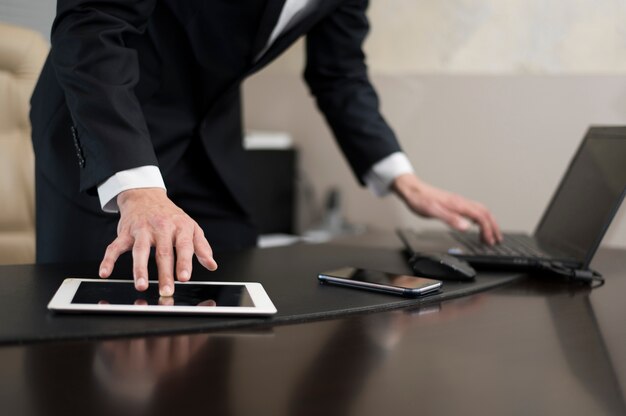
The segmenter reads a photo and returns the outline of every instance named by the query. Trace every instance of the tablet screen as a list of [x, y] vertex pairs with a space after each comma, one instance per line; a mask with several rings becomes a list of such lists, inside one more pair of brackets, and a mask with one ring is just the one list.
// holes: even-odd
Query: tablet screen
[[188, 283], [184, 284], [176, 284], [174, 297], [160, 298], [157, 283], [150, 283], [148, 289], [143, 292], [137, 291], [132, 282], [125, 283], [105, 282], [81, 282], [72, 300], [71, 304], [100, 304], [123, 305], [156, 305], [179, 306], [255, 307], [247, 288], [243, 285], [212, 285]]

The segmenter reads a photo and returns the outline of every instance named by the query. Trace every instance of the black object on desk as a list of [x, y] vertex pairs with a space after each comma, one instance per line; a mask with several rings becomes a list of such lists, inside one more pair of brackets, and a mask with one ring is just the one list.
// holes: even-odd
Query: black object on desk
[[293, 234], [295, 221], [295, 191], [297, 155], [295, 149], [268, 150], [246, 150], [248, 176], [247, 180], [250, 190], [251, 206], [250, 213], [259, 233], [264, 234], [278, 233]]
[[472, 281], [476, 276], [476, 271], [466, 262], [462, 260], [446, 254], [440, 254], [434, 253], [430, 254], [424, 253], [414, 253], [408, 261], [413, 271], [417, 276], [424, 276], [444, 280]]

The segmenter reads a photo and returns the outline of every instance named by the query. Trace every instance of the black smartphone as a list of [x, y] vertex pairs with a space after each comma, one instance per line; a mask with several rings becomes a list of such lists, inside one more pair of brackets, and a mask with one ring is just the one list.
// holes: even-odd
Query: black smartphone
[[346, 267], [321, 273], [317, 276], [320, 282], [352, 287], [412, 297], [433, 293], [441, 289], [442, 281], [426, 278], [400, 274], [396, 274], [379, 271], [369, 270], [351, 267]]

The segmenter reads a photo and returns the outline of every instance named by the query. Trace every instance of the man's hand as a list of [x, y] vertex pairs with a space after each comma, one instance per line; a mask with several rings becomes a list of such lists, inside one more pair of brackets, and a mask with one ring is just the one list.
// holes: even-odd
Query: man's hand
[[161, 296], [172, 296], [174, 292], [174, 249], [176, 253], [176, 276], [179, 281], [189, 281], [192, 270], [192, 260], [194, 252], [202, 266], [212, 271], [217, 269], [217, 264], [213, 258], [212, 250], [199, 225], [168, 198], [164, 190], [155, 188], [126, 190], [118, 195], [117, 200], [121, 216], [118, 226], [118, 236], [107, 248], [99, 272], [100, 277], [105, 278], [109, 277], [119, 256], [125, 252], [132, 250], [133, 264], [133, 273], [136, 290], [145, 291], [148, 286], [148, 271], [147, 267], [151, 247], [155, 247], [158, 272], [159, 292]]
[[397, 177], [392, 184], [392, 188], [411, 210], [423, 217], [440, 219], [454, 229], [465, 231], [471, 226], [470, 221], [476, 223], [480, 227], [482, 239], [488, 244], [492, 245], [502, 241], [502, 235], [497, 223], [488, 209], [480, 203], [466, 199], [460, 196], [431, 186], [421, 181], [413, 174], [404, 174]]

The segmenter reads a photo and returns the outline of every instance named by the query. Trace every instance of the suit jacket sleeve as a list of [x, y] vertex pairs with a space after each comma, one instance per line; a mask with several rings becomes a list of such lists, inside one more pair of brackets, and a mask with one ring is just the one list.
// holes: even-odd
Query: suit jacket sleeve
[[154, 9], [156, 0], [109, 0], [105, 2], [89, 0], [57, 0], [57, 16], [53, 24], [51, 40], [52, 44], [51, 59], [58, 81], [65, 93], [66, 101], [76, 128], [77, 152], [81, 160], [80, 190], [93, 190], [100, 183], [118, 171], [146, 165], [157, 165], [157, 160], [140, 104], [133, 90], [139, 81], [139, 65], [136, 51], [126, 45], [128, 37], [142, 34]]
[[393, 132], [380, 114], [378, 97], [369, 80], [362, 45], [369, 30], [369, 24], [365, 13], [368, 5], [368, 0], [346, 0], [334, 11], [317, 24], [307, 35], [306, 49], [307, 53], [307, 62], [304, 75], [309, 87], [334, 134], [342, 150], [358, 179], [362, 184], [364, 175], [375, 163], [394, 152], [401, 151], [400, 146]]

